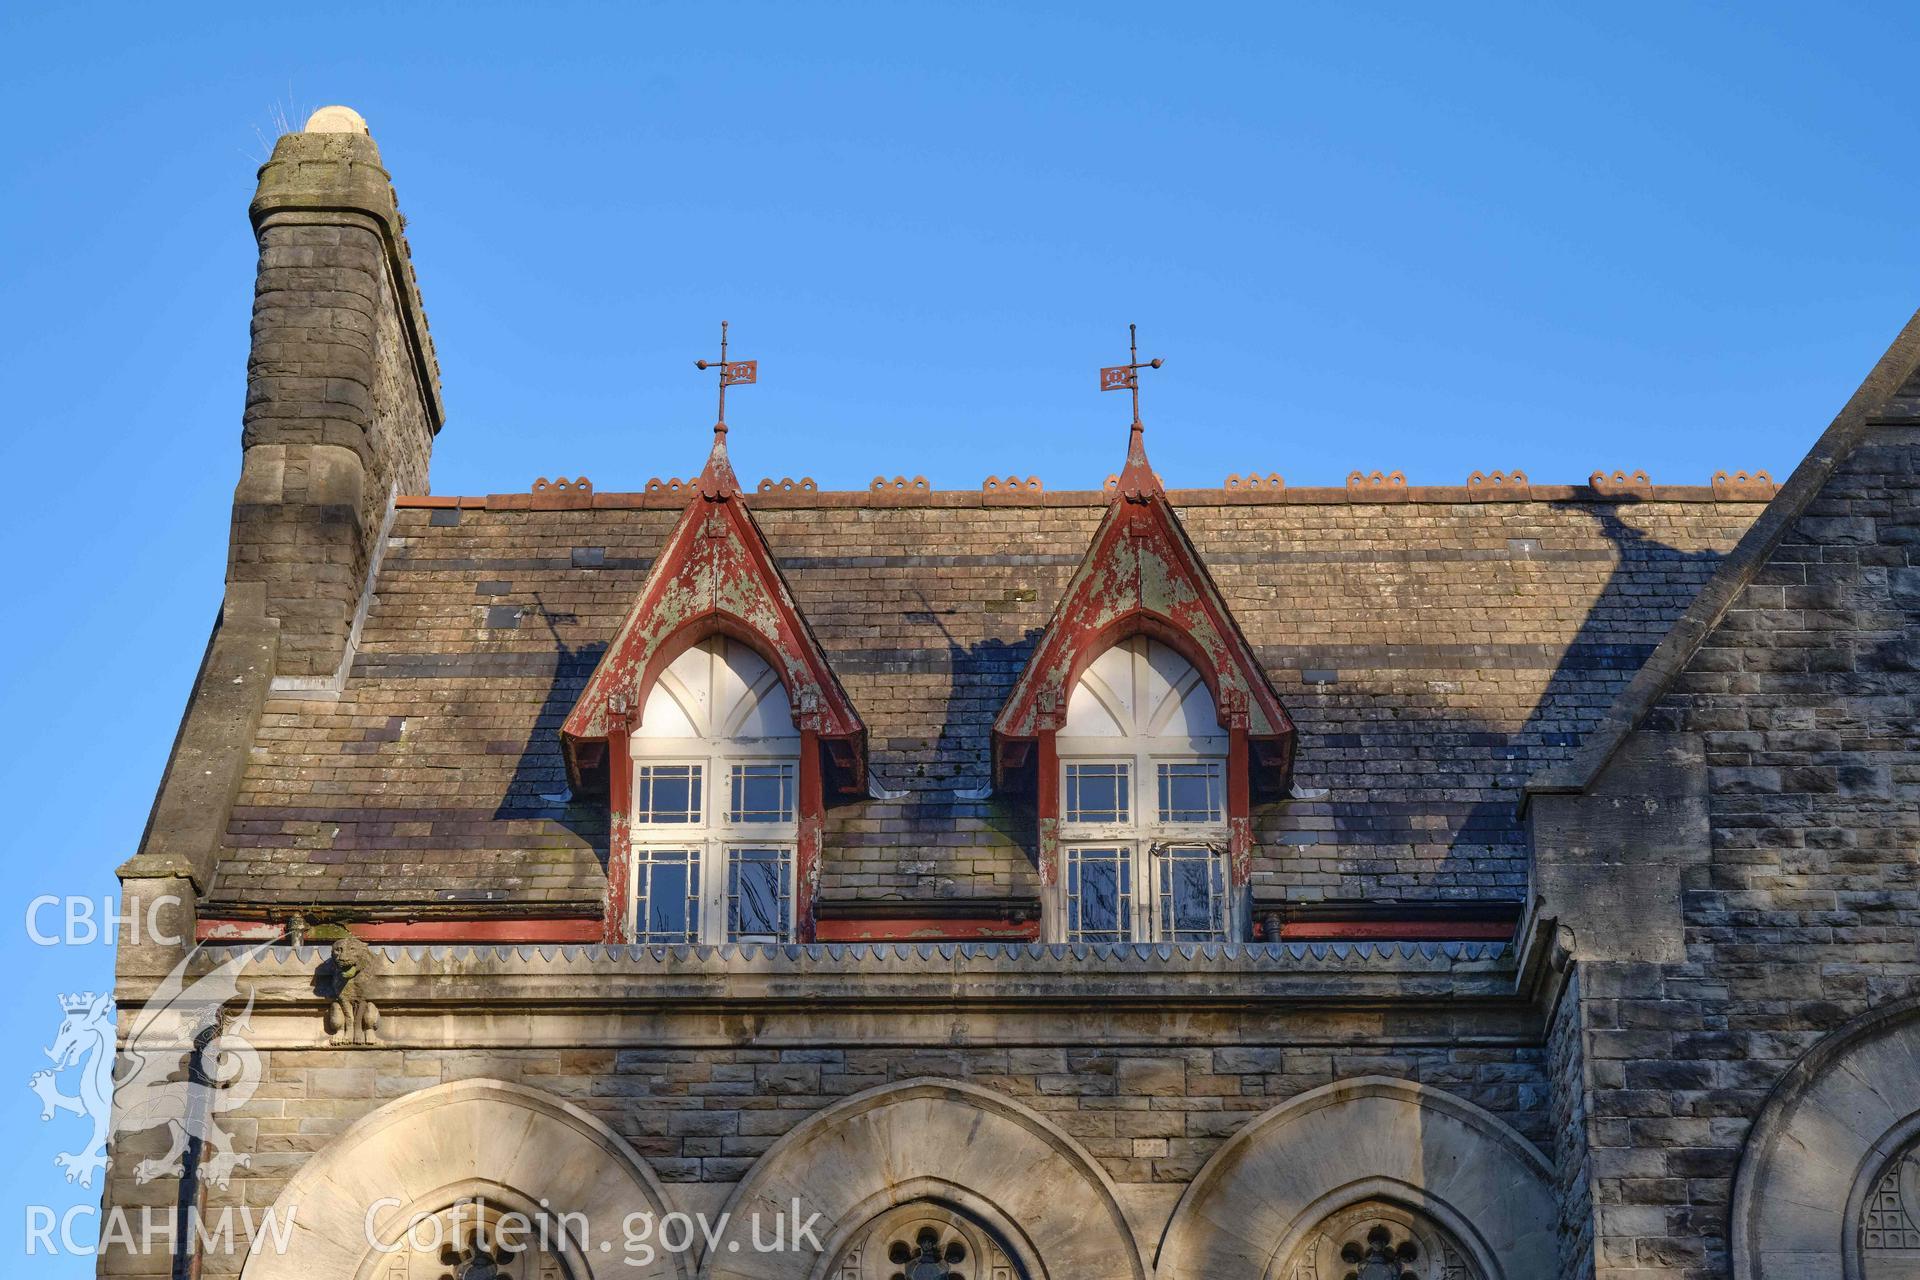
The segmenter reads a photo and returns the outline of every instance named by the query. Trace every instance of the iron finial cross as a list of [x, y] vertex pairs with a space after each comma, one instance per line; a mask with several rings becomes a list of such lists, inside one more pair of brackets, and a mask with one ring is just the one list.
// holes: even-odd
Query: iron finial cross
[[728, 341], [728, 321], [721, 322], [721, 342], [719, 361], [697, 360], [696, 367], [701, 370], [718, 368], [718, 413], [715, 429], [717, 436], [726, 434], [725, 411], [726, 388], [732, 385], [753, 384], [757, 382], [757, 360], [729, 361], [727, 357]]
[[1140, 426], [1138, 371], [1144, 368], [1159, 369], [1164, 363], [1159, 357], [1142, 363], [1138, 358], [1137, 345], [1137, 325], [1129, 324], [1130, 363], [1120, 366], [1104, 367], [1100, 370], [1102, 391], [1129, 389], [1132, 394], [1133, 425]]

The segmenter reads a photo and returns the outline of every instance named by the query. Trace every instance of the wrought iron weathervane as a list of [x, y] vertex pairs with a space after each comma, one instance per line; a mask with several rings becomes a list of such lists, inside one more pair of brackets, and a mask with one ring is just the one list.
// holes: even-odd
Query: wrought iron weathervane
[[717, 436], [726, 434], [725, 411], [726, 388], [733, 385], [753, 384], [757, 382], [757, 360], [729, 361], [727, 357], [728, 337], [728, 322], [723, 320], [721, 326], [721, 341], [720, 358], [717, 362], [704, 359], [695, 362], [699, 370], [718, 369], [718, 413], [715, 429]]
[[1159, 369], [1164, 362], [1159, 357], [1143, 363], [1138, 359], [1137, 344], [1137, 325], [1129, 324], [1130, 363], [1118, 366], [1104, 367], [1100, 370], [1101, 391], [1128, 389], [1132, 394], [1132, 421], [1137, 428], [1140, 424], [1138, 371], [1144, 368]]

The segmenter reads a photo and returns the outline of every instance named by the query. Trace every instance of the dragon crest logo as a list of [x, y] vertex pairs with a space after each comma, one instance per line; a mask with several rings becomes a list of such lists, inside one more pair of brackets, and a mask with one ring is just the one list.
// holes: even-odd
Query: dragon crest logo
[[[87, 1188], [110, 1164], [107, 1148], [110, 1134], [132, 1135], [165, 1125], [171, 1138], [168, 1152], [135, 1166], [136, 1182], [183, 1174], [183, 1157], [191, 1141], [201, 1144], [200, 1174], [216, 1186], [226, 1188], [234, 1168], [248, 1164], [249, 1157], [229, 1151], [230, 1141], [217, 1122], [221, 1113], [244, 1105], [254, 1094], [262, 1074], [258, 1054], [245, 1039], [253, 1004], [251, 990], [237, 1013], [228, 1008], [239, 996], [239, 974], [265, 947], [239, 950], [190, 983], [186, 976], [200, 950], [191, 951], [142, 1005], [115, 1060], [115, 1005], [111, 995], [80, 994], [61, 997], [64, 1019], [53, 1043], [44, 1050], [54, 1067], [33, 1073], [28, 1084], [41, 1101], [43, 1122], [65, 1111], [92, 1123], [91, 1139], [80, 1149], [55, 1156], [68, 1181]], [[59, 1078], [70, 1071], [77, 1076], [77, 1093], [62, 1093]]]

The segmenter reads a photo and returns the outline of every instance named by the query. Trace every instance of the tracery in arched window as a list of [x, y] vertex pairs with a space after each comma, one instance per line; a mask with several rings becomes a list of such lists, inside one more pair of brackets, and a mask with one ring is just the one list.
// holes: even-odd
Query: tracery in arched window
[[760, 656], [738, 641], [716, 636], [686, 650], [667, 667], [648, 695], [642, 719], [632, 735], [631, 866], [632, 939], [641, 943], [783, 942], [792, 940], [800, 739], [781, 680]]
[[1872, 1181], [1861, 1201], [1858, 1241], [1862, 1280], [1907, 1280], [1920, 1275], [1920, 1143], [1908, 1145], [1903, 1151], [1867, 1175]]
[[1274, 1280], [1486, 1280], [1460, 1242], [1442, 1226], [1426, 1216], [1392, 1204], [1369, 1202], [1340, 1211], [1319, 1224], [1272, 1276]]
[[832, 1280], [1028, 1280], [1028, 1272], [990, 1230], [967, 1214], [940, 1204], [925, 1202], [903, 1206], [884, 1214], [856, 1232], [826, 1274]]
[[1065, 942], [1214, 941], [1229, 937], [1235, 911], [1229, 895], [1227, 787], [1229, 740], [1202, 675], [1174, 649], [1138, 635], [1102, 652], [1078, 678], [1056, 739], [1060, 804], [1059, 843], [1063, 873], [1058, 883]]
[[369, 1280], [575, 1280], [557, 1248], [543, 1247], [560, 1243], [553, 1239], [543, 1239], [539, 1216], [514, 1214], [481, 1199], [464, 1199], [439, 1212], [410, 1220], [390, 1251], [373, 1258], [361, 1274]]

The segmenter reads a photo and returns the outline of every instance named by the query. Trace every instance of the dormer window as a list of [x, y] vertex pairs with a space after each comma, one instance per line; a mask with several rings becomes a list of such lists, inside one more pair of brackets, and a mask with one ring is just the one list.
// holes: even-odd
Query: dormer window
[[866, 794], [866, 730], [799, 611], [761, 531], [744, 503], [726, 451], [726, 427], [717, 423], [712, 448], [678, 521], [622, 623], [560, 730], [575, 792], [609, 797], [609, 824], [604, 934], [607, 942], [811, 941], [824, 814], [830, 799], [849, 800]]
[[786, 942], [794, 939], [794, 876], [798, 829], [797, 791], [801, 742], [783, 685], [768, 664], [744, 644], [715, 636], [681, 653], [662, 673], [650, 692], [639, 724], [629, 739], [632, 761], [630, 936], [638, 943]]
[[1230, 745], [1204, 680], [1184, 657], [1155, 641], [1140, 635], [1112, 647], [1092, 662], [1076, 682], [1056, 742], [1060, 803], [1059, 845], [1063, 874], [1055, 881], [1065, 942], [1219, 941], [1233, 934], [1228, 857], [1230, 846], [1225, 780]]
[[1286, 794], [1295, 738], [1294, 725], [1147, 462], [1142, 423], [1131, 424], [1126, 467], [1109, 482], [1110, 504], [1041, 639], [994, 722], [995, 787], [1033, 795], [1037, 824], [1037, 867], [1043, 888], [1043, 937], [1059, 943], [1242, 940], [1250, 931], [1244, 907], [1254, 856], [1252, 797]]

